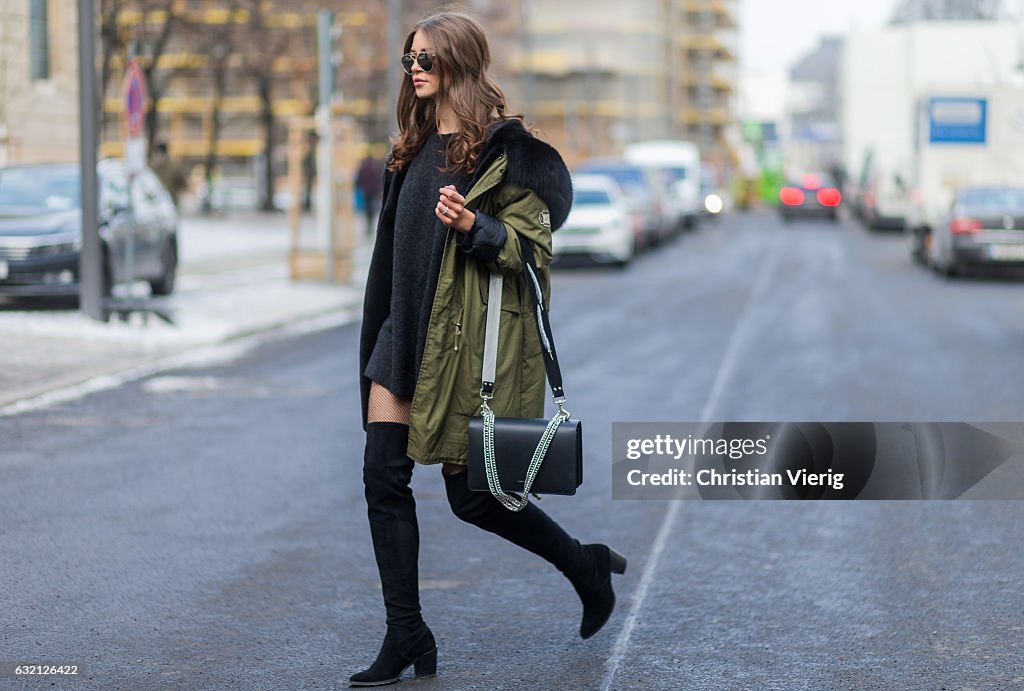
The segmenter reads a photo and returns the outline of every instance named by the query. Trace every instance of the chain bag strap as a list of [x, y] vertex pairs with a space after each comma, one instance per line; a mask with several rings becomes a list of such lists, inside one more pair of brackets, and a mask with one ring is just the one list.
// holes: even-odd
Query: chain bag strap
[[543, 303], [543, 294], [537, 278], [532, 248], [529, 242], [520, 236], [524, 270], [534, 306], [536, 323], [544, 357], [546, 371], [558, 410], [547, 424], [532, 455], [525, 478], [521, 497], [504, 491], [499, 480], [494, 447], [495, 416], [487, 402], [493, 398], [503, 284], [501, 272], [492, 271], [490, 275], [482, 372], [481, 399], [481, 415], [483, 422], [483, 445], [484, 465], [489, 491], [510, 511], [522, 511], [529, 503], [529, 494], [552, 440], [561, 424], [570, 418], [570, 413], [565, 408], [565, 397], [549, 321]]

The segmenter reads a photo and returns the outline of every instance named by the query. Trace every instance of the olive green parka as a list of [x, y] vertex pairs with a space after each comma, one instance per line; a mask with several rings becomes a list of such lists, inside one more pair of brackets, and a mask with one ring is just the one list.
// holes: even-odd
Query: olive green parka
[[[420, 463], [467, 463], [468, 418], [479, 414], [482, 356], [490, 270], [500, 270], [504, 278], [494, 399], [488, 403], [497, 416], [542, 417], [547, 381], [528, 289], [523, 280], [519, 235], [532, 241], [540, 281], [548, 302], [551, 235], [566, 219], [572, 200], [570, 175], [558, 152], [531, 135], [517, 119], [506, 119], [493, 124], [469, 188], [460, 192], [478, 219], [469, 233], [448, 229], [410, 415], [408, 456]], [[371, 381], [363, 375], [382, 325], [390, 312], [395, 211], [405, 169], [385, 174], [383, 204], [367, 280], [360, 343], [360, 368], [363, 424], [365, 429]]]

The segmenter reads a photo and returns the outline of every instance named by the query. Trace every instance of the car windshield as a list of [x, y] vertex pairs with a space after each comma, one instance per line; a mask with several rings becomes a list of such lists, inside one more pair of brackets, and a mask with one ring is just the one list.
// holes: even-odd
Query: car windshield
[[670, 185], [687, 178], [687, 172], [685, 167], [665, 167], [661, 169], [663, 178], [666, 183]]
[[597, 174], [609, 176], [621, 184], [627, 184], [642, 187], [646, 184], [645, 176], [642, 169], [625, 167], [612, 166], [590, 165], [585, 164], [580, 168], [580, 172], [585, 172], [591, 174]]
[[961, 203], [968, 214], [981, 216], [986, 215], [1006, 214], [1013, 215], [1024, 215], [1024, 189], [980, 189], [964, 191], [961, 196]]
[[582, 189], [576, 188], [573, 193], [573, 203], [580, 206], [601, 205], [610, 205], [610, 197], [606, 191], [598, 189]]
[[78, 208], [80, 203], [79, 171], [71, 168], [13, 167], [0, 170], [0, 207], [11, 207], [36, 209], [50, 211], [62, 211]]

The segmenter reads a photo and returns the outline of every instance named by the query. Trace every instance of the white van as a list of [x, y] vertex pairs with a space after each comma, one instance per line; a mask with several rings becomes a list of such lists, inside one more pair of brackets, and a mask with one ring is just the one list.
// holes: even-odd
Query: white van
[[658, 169], [664, 173], [670, 193], [668, 201], [679, 228], [691, 228], [695, 226], [702, 209], [700, 162], [700, 154], [698, 146], [691, 142], [676, 140], [661, 140], [636, 143], [626, 147], [624, 157], [628, 162]]

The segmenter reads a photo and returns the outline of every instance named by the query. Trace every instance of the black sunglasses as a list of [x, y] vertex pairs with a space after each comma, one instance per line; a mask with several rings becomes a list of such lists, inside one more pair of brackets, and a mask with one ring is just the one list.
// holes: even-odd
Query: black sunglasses
[[401, 63], [404, 70], [407, 74], [411, 75], [414, 61], [418, 63], [421, 69], [426, 72], [430, 72], [434, 65], [432, 59], [424, 49], [417, 55], [412, 52], [406, 54], [401, 57]]

